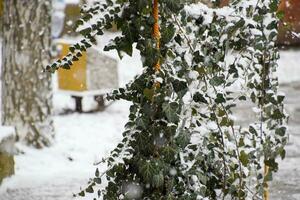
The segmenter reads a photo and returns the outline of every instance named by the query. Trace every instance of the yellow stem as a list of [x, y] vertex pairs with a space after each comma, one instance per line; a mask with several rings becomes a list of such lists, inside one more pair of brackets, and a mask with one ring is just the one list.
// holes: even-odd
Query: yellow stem
[[[265, 187], [264, 185], [264, 190], [263, 199], [265, 200], [269, 200], [269, 190], [268, 183], [266, 183]], [[269, 171], [269, 167], [266, 165], [264, 165], [264, 176], [268, 176], [267, 175]]]

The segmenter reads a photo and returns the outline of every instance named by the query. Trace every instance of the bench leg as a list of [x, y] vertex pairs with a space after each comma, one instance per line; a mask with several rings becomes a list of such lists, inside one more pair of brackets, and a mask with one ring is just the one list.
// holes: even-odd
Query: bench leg
[[82, 97], [76, 96], [71, 96], [75, 101], [75, 111], [81, 113], [83, 112], [82, 107]]
[[105, 109], [105, 105], [104, 96], [102, 95], [95, 95], [94, 98], [95, 100], [98, 104], [98, 109], [99, 111], [103, 111]]

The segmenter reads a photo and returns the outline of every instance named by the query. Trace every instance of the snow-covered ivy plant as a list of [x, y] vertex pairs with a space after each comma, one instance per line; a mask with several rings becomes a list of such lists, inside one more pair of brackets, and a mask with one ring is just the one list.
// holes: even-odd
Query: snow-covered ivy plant
[[[227, 7], [219, 9], [210, 8], [200, 3], [189, 3], [179, 0], [103, 0], [82, 8], [83, 18], [79, 20], [77, 30], [85, 37], [82, 41], [71, 47], [68, 55], [47, 68], [48, 72], [62, 68], [68, 69], [81, 56], [83, 51], [95, 44], [97, 35], [102, 35], [104, 29], [110, 29], [114, 23], [123, 34], [113, 39], [104, 50], [116, 49], [121, 57], [124, 52], [131, 56], [134, 43], [141, 54], [144, 71], [125, 87], [108, 94], [108, 100], [124, 99], [132, 102], [129, 118], [122, 140], [103, 163], [108, 169], [103, 172], [96, 171], [87, 188], [78, 194], [83, 197], [86, 193], [95, 193], [95, 198], [106, 199], [166, 199], [170, 200], [207, 199], [262, 199], [268, 183], [272, 178], [272, 173], [279, 169], [275, 158], [285, 156], [284, 146], [287, 142], [286, 127], [287, 116], [283, 105], [284, 95], [277, 93], [278, 83], [275, 73], [279, 56], [278, 50], [275, 44], [278, 20], [276, 14], [278, 0], [235, 0]], [[236, 119], [235, 108], [245, 101], [255, 106], [256, 120], [246, 126], [239, 125]]]

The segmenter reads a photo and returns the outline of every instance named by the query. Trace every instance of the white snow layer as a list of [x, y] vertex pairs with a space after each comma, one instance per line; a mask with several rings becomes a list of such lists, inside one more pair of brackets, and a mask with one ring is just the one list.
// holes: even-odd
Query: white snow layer
[[0, 144], [2, 140], [7, 138], [15, 134], [13, 133], [15, 132], [13, 127], [1, 126], [0, 127]]

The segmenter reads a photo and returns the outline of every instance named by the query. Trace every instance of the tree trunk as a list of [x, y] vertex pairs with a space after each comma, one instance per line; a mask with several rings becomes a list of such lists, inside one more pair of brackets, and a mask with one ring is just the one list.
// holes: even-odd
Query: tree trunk
[[3, 27], [3, 48], [2, 71], [2, 124], [16, 127], [17, 134], [21, 139], [25, 138], [28, 143], [38, 148], [49, 145], [54, 134], [53, 122], [51, 117], [52, 111], [52, 92], [51, 75], [47, 73], [43, 72], [43, 67], [50, 62], [50, 47], [51, 33], [50, 29], [51, 15], [51, 0], [4, 0]]
[[3, 19], [2, 21], [3, 9], [3, 0], [0, 0], [0, 38], [1, 40], [3, 30], [2, 27]]

